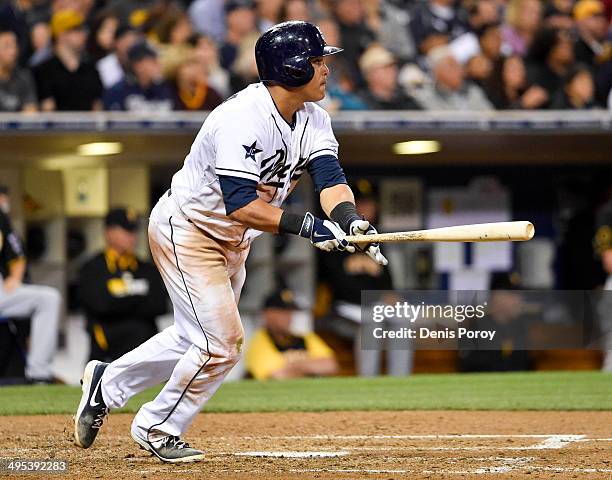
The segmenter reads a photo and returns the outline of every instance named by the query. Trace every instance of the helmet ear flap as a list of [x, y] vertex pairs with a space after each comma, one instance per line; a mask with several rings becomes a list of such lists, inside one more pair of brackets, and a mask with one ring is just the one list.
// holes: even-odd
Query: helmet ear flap
[[314, 74], [314, 69], [309, 60], [309, 58], [300, 55], [295, 57], [287, 58], [283, 66], [284, 70], [290, 79], [294, 80], [290, 86], [300, 86], [308, 83]]

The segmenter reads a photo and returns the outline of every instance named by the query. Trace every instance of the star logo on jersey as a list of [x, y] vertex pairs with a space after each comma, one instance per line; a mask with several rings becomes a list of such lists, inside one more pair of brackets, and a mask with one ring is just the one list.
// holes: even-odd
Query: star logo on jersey
[[242, 145], [246, 152], [245, 155], [244, 159], [250, 158], [254, 161], [256, 161], [255, 155], [263, 151], [261, 150], [256, 147], [256, 140], [251, 146], [243, 145]]

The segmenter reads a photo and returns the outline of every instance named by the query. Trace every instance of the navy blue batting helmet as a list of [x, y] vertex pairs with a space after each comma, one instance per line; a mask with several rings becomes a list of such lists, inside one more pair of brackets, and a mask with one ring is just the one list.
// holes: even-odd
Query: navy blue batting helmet
[[310, 23], [302, 21], [290, 21], [276, 25], [261, 35], [255, 46], [255, 53], [259, 77], [261, 81], [275, 82], [288, 87], [298, 87], [304, 85], [310, 81], [314, 74], [314, 68], [310, 62], [310, 58], [330, 55], [340, 52], [341, 48], [326, 45], [324, 38], [318, 27]]

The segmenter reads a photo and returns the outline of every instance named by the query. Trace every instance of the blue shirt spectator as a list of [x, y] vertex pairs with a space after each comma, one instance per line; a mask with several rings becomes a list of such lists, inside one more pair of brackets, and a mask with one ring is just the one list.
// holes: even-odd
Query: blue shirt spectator
[[174, 96], [170, 85], [163, 80], [160, 64], [155, 51], [145, 42], [135, 44], [128, 52], [128, 58], [131, 74], [114, 86], [105, 92], [103, 99], [105, 110], [113, 110], [148, 112], [171, 111], [174, 107]]

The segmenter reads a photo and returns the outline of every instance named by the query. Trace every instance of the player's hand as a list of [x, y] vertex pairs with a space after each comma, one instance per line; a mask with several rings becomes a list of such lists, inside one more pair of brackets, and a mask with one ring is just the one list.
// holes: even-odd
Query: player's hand
[[316, 217], [309, 212], [305, 216], [300, 233], [301, 237], [309, 238], [314, 246], [325, 251], [347, 251], [351, 253], [355, 252], [355, 246], [344, 240], [345, 232], [340, 228], [338, 224], [329, 220], [323, 220]]
[[[380, 265], [387, 266], [388, 261], [381, 252], [379, 243], [371, 243], [367, 244], [354, 244], [357, 250], [363, 252], [373, 260]], [[378, 233], [376, 229], [370, 224], [368, 220], [362, 219], [356, 219], [351, 222], [349, 228], [349, 235], [370, 235]]]

